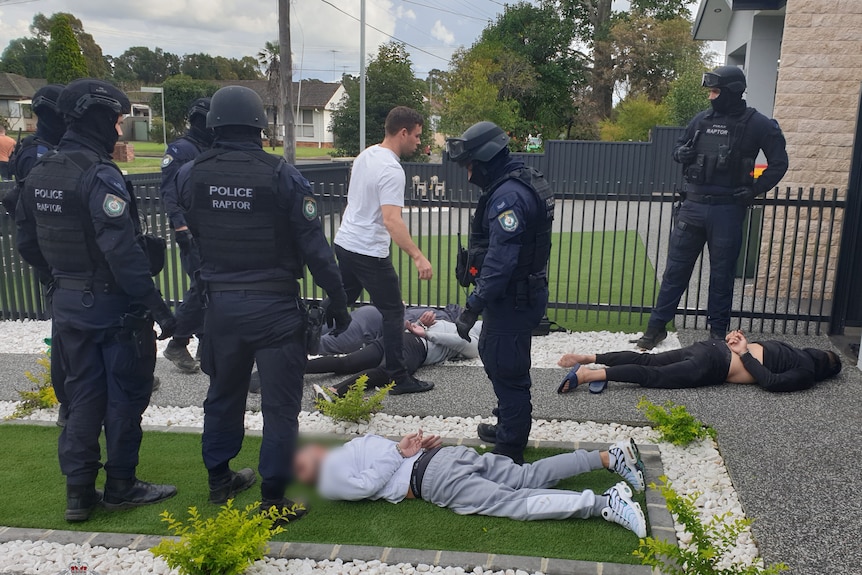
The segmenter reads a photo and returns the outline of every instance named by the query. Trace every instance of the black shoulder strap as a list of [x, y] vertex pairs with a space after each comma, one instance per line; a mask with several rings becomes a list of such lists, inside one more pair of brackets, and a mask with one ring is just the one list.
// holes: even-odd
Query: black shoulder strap
[[731, 144], [732, 148], [736, 149], [737, 143], [741, 141], [748, 123], [753, 115], [758, 111], [752, 107], [748, 107], [736, 122], [734, 126]]

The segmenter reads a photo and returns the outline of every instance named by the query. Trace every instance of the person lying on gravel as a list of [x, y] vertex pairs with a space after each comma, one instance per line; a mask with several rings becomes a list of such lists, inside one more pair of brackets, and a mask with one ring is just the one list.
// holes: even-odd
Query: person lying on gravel
[[[478, 357], [478, 342], [483, 322], [478, 321], [470, 331], [472, 336], [469, 342], [460, 337], [454, 322], [443, 320], [437, 320], [433, 311], [426, 311], [418, 319], [416, 323], [406, 322], [403, 337], [404, 363], [409, 374], [414, 374], [420, 367], [434, 365], [453, 359], [472, 359]], [[355, 374], [329, 389], [337, 396], [342, 396], [360, 375], [368, 376], [367, 389], [388, 385], [390, 379], [383, 368], [384, 358], [384, 351], [381, 340], [376, 340], [356, 352], [338, 356], [323, 356], [309, 360], [305, 373], [310, 374], [332, 373], [339, 374]], [[390, 393], [397, 394], [397, 386]]]
[[[608, 380], [636, 383], [644, 387], [669, 389], [690, 388], [727, 383], [756, 385], [770, 392], [788, 392], [809, 389], [816, 383], [837, 375], [841, 370], [841, 360], [835, 352], [809, 348], [800, 349], [780, 341], [749, 342], [741, 331], [733, 331], [727, 335], [725, 341], [711, 339], [680, 349], [654, 354], [627, 351], [596, 354], [565, 354], [559, 361], [559, 366], [572, 368], [558, 388], [558, 393], [567, 393], [577, 388], [579, 384], [590, 383], [591, 392], [597, 382], [602, 391]], [[608, 366], [602, 369], [585, 369], [584, 364], [596, 363]]]
[[[351, 314], [351, 322], [347, 329], [335, 336], [327, 332], [320, 337], [319, 353], [322, 357], [311, 360], [308, 364], [305, 373], [330, 373], [347, 374], [378, 367], [383, 359], [383, 324], [382, 315], [378, 309], [371, 305], [356, 308]], [[442, 309], [423, 307], [406, 307], [405, 317], [408, 322], [418, 322], [422, 316], [426, 318], [426, 326], [432, 325], [434, 321], [447, 321], [453, 325], [463, 308], [451, 303]], [[411, 374], [423, 364], [424, 359], [416, 359], [418, 347], [407, 341], [408, 334], [405, 334], [405, 357], [405, 361], [413, 366]], [[250, 382], [249, 393], [259, 393], [260, 381], [258, 373], [253, 371]], [[345, 355], [351, 359], [330, 358], [337, 355]], [[327, 359], [334, 359], [335, 368], [329, 365]]]
[[[308, 444], [295, 455], [294, 472], [298, 481], [315, 486], [322, 497], [332, 500], [356, 501], [382, 499], [395, 504], [407, 499], [421, 499], [463, 515], [473, 514], [511, 518], [517, 520], [535, 520], [601, 517], [629, 529], [639, 537], [646, 537], [646, 520], [640, 505], [632, 499], [634, 491], [644, 490], [643, 465], [634, 440], [620, 441], [605, 451], [580, 450], [543, 459], [531, 464], [518, 465], [507, 457], [491, 453], [482, 454], [466, 446], [441, 446], [440, 436], [426, 436], [420, 431], [405, 435], [398, 443], [376, 435], [365, 435], [333, 449], [320, 444]], [[589, 489], [582, 492], [550, 489], [561, 480], [602, 468], [618, 474], [624, 479], [599, 496]]]

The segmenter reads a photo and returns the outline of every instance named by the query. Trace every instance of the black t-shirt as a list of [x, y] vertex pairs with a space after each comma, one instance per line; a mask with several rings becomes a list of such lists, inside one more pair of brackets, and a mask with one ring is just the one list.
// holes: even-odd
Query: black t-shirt
[[811, 357], [803, 351], [779, 341], [758, 342], [763, 348], [763, 360], [762, 364], [750, 354], [745, 354], [742, 358], [743, 364], [749, 373], [755, 378], [757, 385], [768, 391], [775, 392], [790, 392], [808, 389], [815, 384], [815, 366]]

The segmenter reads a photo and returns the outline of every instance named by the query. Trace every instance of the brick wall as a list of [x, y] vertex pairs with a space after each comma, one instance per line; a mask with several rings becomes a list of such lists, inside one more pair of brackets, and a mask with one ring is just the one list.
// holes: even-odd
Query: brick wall
[[[830, 198], [833, 189], [838, 189], [840, 198], [844, 199], [848, 182], [862, 71], [862, 0], [788, 0], [787, 4], [774, 113], [785, 135], [790, 162], [787, 174], [779, 185], [783, 191], [787, 186], [795, 193], [801, 187], [808, 198], [808, 190], [814, 186], [818, 199], [821, 188], [826, 188]], [[764, 229], [774, 228], [776, 242], [784, 235], [784, 249], [774, 243], [770, 252], [769, 238], [765, 236], [761, 248], [760, 277], [783, 278], [769, 285], [768, 296], [778, 293], [795, 299], [800, 293], [807, 299], [813, 280], [816, 287], [815, 296], [822, 288], [824, 300], [831, 300], [840, 239], [841, 213], [834, 227], [822, 222], [820, 211], [803, 209], [797, 218], [795, 210], [784, 216], [784, 210], [766, 209]], [[831, 258], [817, 260], [817, 266], [798, 264], [803, 251], [813, 262], [813, 256], [822, 250], [831, 230]], [[812, 234], [799, 231], [821, 229], [821, 246], [811, 240]], [[764, 281], [757, 285], [760, 295], [764, 295]]]

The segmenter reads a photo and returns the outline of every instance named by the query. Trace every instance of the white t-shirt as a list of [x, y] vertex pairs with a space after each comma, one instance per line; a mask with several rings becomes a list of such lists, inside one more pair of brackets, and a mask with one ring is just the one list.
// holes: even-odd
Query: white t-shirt
[[384, 224], [381, 206], [388, 205], [403, 207], [406, 180], [404, 171], [397, 155], [393, 151], [375, 144], [362, 152], [354, 161], [348, 191], [348, 204], [333, 243], [348, 251], [375, 257], [387, 257], [390, 252], [391, 238]]

